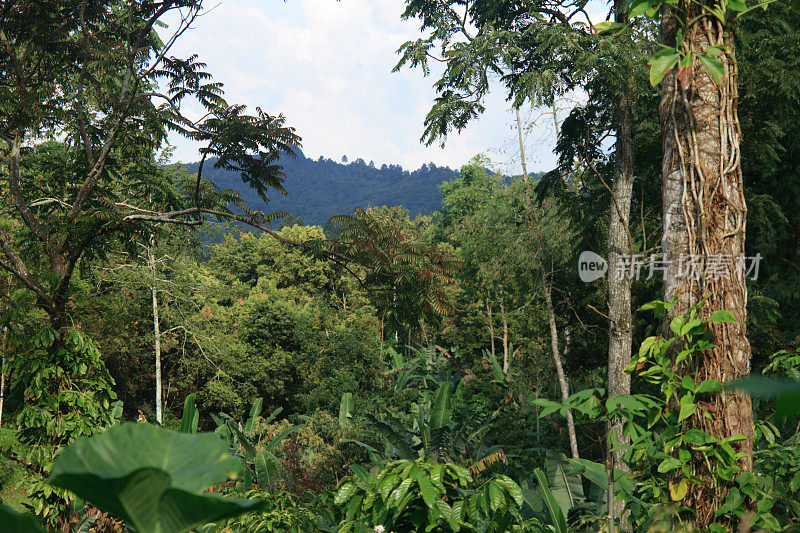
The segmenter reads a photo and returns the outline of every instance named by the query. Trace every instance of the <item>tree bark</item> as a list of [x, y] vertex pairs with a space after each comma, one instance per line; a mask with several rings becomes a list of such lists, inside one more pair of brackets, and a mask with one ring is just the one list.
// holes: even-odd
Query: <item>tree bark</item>
[[[740, 131], [737, 114], [737, 73], [733, 35], [715, 18], [701, 12], [699, 4], [683, 0], [679, 6], [688, 21], [695, 21], [685, 30], [681, 49], [701, 54], [710, 45], [724, 45], [728, 48], [719, 57], [725, 66], [722, 82], [718, 85], [698, 61], [680, 72], [674, 67], [663, 79], [660, 115], [662, 132], [663, 170], [664, 259], [669, 262], [665, 284], [665, 300], [677, 299], [675, 314], [682, 313], [708, 295], [700, 315], [707, 318], [712, 311], [726, 309], [733, 313], [736, 323], [710, 323], [714, 347], [701, 354], [694, 370], [689, 368], [696, 382], [712, 378], [726, 383], [749, 373], [751, 353], [746, 334], [747, 294], [744, 271], [740, 268], [745, 252], [746, 209], [740, 162]], [[741, 434], [747, 438], [734, 444], [736, 451], [745, 453], [738, 466], [745, 471], [752, 471], [753, 418], [750, 397], [745, 393], [726, 391], [709, 399], [703, 406], [712, 417], [706, 418], [699, 408], [690, 420], [690, 425], [718, 438]], [[705, 481], [701, 484], [692, 484], [685, 504], [695, 511], [695, 525], [703, 530], [712, 520], [733, 484], [727, 483], [713, 485], [705, 462], [697, 455], [693, 462], [693, 473]], [[662, 41], [668, 46], [675, 46], [679, 25], [677, 11], [666, 11], [661, 23]]]
[[157, 274], [155, 257], [154, 253], [155, 243], [155, 237], [151, 235], [147, 253], [148, 266], [151, 274], [151, 287], [154, 339], [155, 363], [155, 403], [156, 419], [159, 424], [163, 424], [162, 407], [162, 386], [161, 363], [161, 335], [158, 298], [157, 283]]
[[[630, 394], [631, 375], [623, 373], [624, 367], [630, 362], [632, 349], [631, 285], [632, 277], [630, 271], [619, 277], [622, 256], [629, 256], [634, 252], [631, 248], [630, 222], [631, 199], [634, 176], [634, 137], [632, 91], [626, 83], [622, 81], [615, 104], [615, 124], [616, 136], [614, 177], [608, 231], [607, 252], [608, 262], [607, 291], [609, 315], [608, 371], [607, 382], [608, 396], [620, 395], [625, 396]], [[618, 469], [628, 470], [622, 458], [624, 450], [612, 451], [612, 435], [616, 437], [617, 446], [624, 446], [631, 440], [623, 435], [623, 419], [615, 417], [607, 423], [606, 460]], [[615, 22], [626, 23], [628, 2], [621, 0], [615, 0]], [[625, 501], [615, 502], [610, 508], [613, 520], [622, 518]]]
[[0, 370], [0, 428], [2, 425], [2, 420], [4, 400], [5, 393], [6, 371], [7, 348], [8, 342], [8, 328], [4, 326], [2, 345], [2, 358]]
[[506, 311], [504, 305], [503, 299], [501, 296], [500, 302], [501, 316], [503, 328], [503, 362], [502, 369], [504, 374], [508, 375], [510, 361], [509, 352], [508, 324], [507, 320]]
[[[543, 290], [545, 294], [545, 301], [548, 314], [552, 353], [556, 370], [557, 379], [560, 387], [562, 402], [567, 403], [569, 396], [569, 387], [563, 367], [558, 345], [558, 336], [554, 308], [552, 302], [551, 291], [549, 286], [543, 276]], [[579, 459], [579, 454], [573, 416], [571, 410], [567, 409], [566, 415], [567, 429], [571, 454], [572, 458]]]
[[490, 304], [489, 300], [487, 297], [486, 302], [487, 313], [489, 336], [490, 334], [490, 351], [492, 358], [496, 358], [495, 347], [495, 336], [494, 331], [492, 310]]

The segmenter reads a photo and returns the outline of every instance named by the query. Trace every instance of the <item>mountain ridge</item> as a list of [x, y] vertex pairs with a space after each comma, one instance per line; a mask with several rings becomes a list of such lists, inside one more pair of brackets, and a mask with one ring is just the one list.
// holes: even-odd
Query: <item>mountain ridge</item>
[[[239, 173], [214, 168], [215, 159], [207, 160], [204, 167], [203, 177], [210, 179], [223, 189], [233, 189], [240, 193], [243, 201], [252, 208], [265, 212], [285, 211], [294, 217], [301, 218], [305, 224], [322, 226], [331, 215], [352, 213], [356, 208], [365, 208], [384, 205], [401, 205], [409, 209], [412, 216], [431, 213], [441, 206], [440, 184], [458, 178], [458, 171], [431, 163], [423, 165], [418, 170], [410, 171], [399, 165], [382, 165], [378, 167], [359, 158], [349, 163], [344, 156], [342, 164], [329, 158], [309, 159], [298, 149], [296, 159], [282, 157], [278, 163], [284, 167], [286, 196], [276, 191], [270, 197], [267, 205], [255, 191], [242, 182]], [[196, 173], [200, 164], [196, 163], [182, 163], [190, 173]]]

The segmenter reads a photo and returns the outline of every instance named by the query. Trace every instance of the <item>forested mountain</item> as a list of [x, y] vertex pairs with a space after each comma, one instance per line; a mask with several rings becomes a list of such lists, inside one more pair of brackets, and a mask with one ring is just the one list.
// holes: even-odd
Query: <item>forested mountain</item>
[[[284, 186], [288, 194], [284, 195], [274, 192], [267, 207], [254, 190], [243, 184], [238, 173], [214, 168], [214, 160], [208, 160], [204, 166], [203, 177], [213, 180], [218, 186], [239, 191], [246, 204], [253, 208], [266, 212], [285, 211], [311, 225], [323, 225], [329, 217], [335, 214], [352, 213], [355, 207], [364, 208], [385, 205], [404, 205], [412, 215], [429, 213], [439, 208], [441, 201], [438, 185], [456, 178], [457, 173], [449, 168], [436, 166], [433, 162], [413, 171], [405, 170], [399, 165], [383, 165], [379, 167], [360, 158], [348, 163], [345, 156], [340, 164], [328, 158], [310, 159], [297, 149], [297, 158], [282, 157], [280, 162], [287, 176]], [[199, 163], [188, 164], [189, 173], [196, 173]]]

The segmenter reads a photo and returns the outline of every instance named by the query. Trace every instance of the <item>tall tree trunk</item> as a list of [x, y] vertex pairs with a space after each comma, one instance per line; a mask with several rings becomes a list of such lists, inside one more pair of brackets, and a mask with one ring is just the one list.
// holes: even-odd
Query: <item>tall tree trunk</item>
[[[665, 300], [677, 299], [676, 313], [681, 313], [709, 295], [700, 315], [705, 318], [713, 311], [724, 309], [731, 311], [736, 319], [736, 323], [715, 323], [710, 325], [715, 347], [703, 353], [692, 376], [696, 382], [711, 378], [725, 383], [749, 373], [751, 352], [746, 335], [746, 316], [747, 295], [744, 271], [738, 267], [744, 256], [746, 211], [740, 163], [740, 132], [737, 114], [737, 74], [733, 35], [715, 18], [701, 12], [699, 4], [681, 0], [679, 7], [692, 24], [684, 30], [682, 50], [703, 53], [708, 46], [723, 45], [728, 48], [719, 56], [725, 67], [721, 83], [717, 84], [698, 61], [680, 73], [674, 68], [664, 77], [660, 114], [662, 132], [663, 172], [664, 258], [670, 263], [665, 282]], [[734, 444], [736, 451], [744, 454], [738, 465], [745, 471], [752, 471], [752, 447], [753, 425], [752, 408], [749, 396], [740, 392], [726, 391], [711, 398], [705, 406], [710, 418], [703, 416], [700, 409], [691, 417], [690, 425], [719, 438], [741, 433], [747, 438]], [[707, 482], [691, 485], [687, 503], [695, 512], [696, 526], [704, 529], [714, 518], [714, 513], [724, 501], [731, 484], [712, 485], [705, 461], [698, 455], [693, 460], [693, 473]], [[665, 12], [661, 23], [662, 41], [668, 46], [676, 46], [679, 10]], [[700, 260], [704, 266], [695, 277], [693, 268]]]
[[500, 300], [501, 317], [503, 328], [503, 362], [502, 369], [504, 374], [507, 375], [508, 373], [510, 361], [509, 350], [508, 325], [506, 313], [502, 296]]
[[[610, 205], [610, 216], [608, 230], [607, 252], [608, 262], [607, 291], [609, 315], [609, 332], [607, 389], [609, 396], [630, 394], [631, 375], [623, 373], [624, 367], [630, 362], [632, 347], [631, 288], [632, 276], [630, 272], [622, 276], [617, 276], [622, 257], [631, 255], [630, 216], [633, 181], [634, 147], [633, 105], [631, 88], [623, 81], [619, 88], [615, 105], [615, 124], [616, 136], [614, 180]], [[618, 416], [607, 423], [606, 459], [613, 475], [613, 469], [629, 470], [622, 459], [624, 450], [613, 451], [612, 437], [619, 447], [629, 443], [629, 438], [623, 435], [623, 420]], [[628, 2], [624, 0], [615, 0], [615, 21], [623, 23], [627, 21]], [[609, 508], [613, 514], [610, 518], [614, 520], [622, 518], [625, 501], [615, 502]]]
[[[565, 404], [569, 397], [569, 386], [564, 372], [558, 344], [558, 334], [550, 287], [541, 257], [537, 255], [540, 264], [536, 266], [540, 269], [542, 287], [545, 297], [546, 307], [548, 314], [551, 342], [551, 348], [562, 400]], [[528, 224], [535, 220], [538, 229], [538, 218], [531, 204], [529, 181], [527, 170], [519, 109], [517, 107], [516, 112], [517, 127], [526, 197], [526, 220]], [[572, 412], [569, 408], [566, 414], [567, 430], [572, 458], [579, 458], [575, 428]], [[557, 120], [555, 104], [553, 104], [554, 119], [557, 126]], [[545, 247], [544, 240], [540, 233], [541, 246], [543, 251]]]
[[3, 331], [2, 350], [1, 352], [2, 358], [0, 370], [0, 426], [2, 426], [2, 420], [4, 400], [5, 393], [6, 373], [7, 345], [8, 347], [8, 328], [4, 327]]
[[486, 302], [487, 313], [489, 336], [490, 334], [490, 353], [494, 359], [496, 355], [495, 350], [495, 338], [493, 322], [492, 310], [489, 299], [487, 297]]
[[[556, 370], [557, 379], [560, 387], [562, 401], [566, 403], [569, 397], [569, 385], [563, 367], [558, 345], [558, 336], [554, 308], [552, 303], [551, 290], [549, 285], [543, 275], [543, 290], [545, 294], [545, 301], [548, 314], [552, 353]], [[573, 416], [571, 410], [568, 409], [566, 413], [567, 430], [572, 458], [579, 459], [579, 454]]]
[[163, 424], [162, 407], [163, 403], [162, 398], [161, 352], [161, 335], [158, 298], [157, 283], [157, 274], [156, 263], [154, 254], [155, 242], [155, 237], [151, 235], [149, 245], [147, 249], [148, 265], [151, 275], [151, 288], [155, 356], [155, 403], [156, 419], [159, 424]]

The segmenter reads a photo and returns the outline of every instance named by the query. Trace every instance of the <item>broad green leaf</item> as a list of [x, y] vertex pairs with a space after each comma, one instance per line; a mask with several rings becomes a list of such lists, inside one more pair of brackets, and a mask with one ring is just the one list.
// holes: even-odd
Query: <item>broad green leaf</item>
[[697, 404], [693, 402], [688, 394], [681, 398], [679, 415], [678, 422], [680, 422], [691, 416], [695, 412], [697, 408]]
[[721, 390], [722, 386], [720, 382], [716, 380], [712, 379], [706, 379], [700, 383], [697, 387], [695, 391], [696, 394], [715, 392]]
[[793, 416], [800, 413], [800, 381], [770, 379], [756, 375], [752, 375], [746, 378], [726, 385], [724, 388], [729, 390], [733, 389], [746, 391], [753, 397], [772, 400], [776, 409], [776, 414], [779, 418]]
[[350, 500], [351, 496], [355, 494], [357, 490], [356, 484], [351, 481], [345, 481], [339, 488], [334, 499], [334, 505], [341, 505], [345, 502]]
[[434, 431], [443, 427], [449, 422], [452, 413], [451, 402], [451, 383], [447, 380], [440, 388], [430, 414], [430, 426]]
[[687, 321], [687, 317], [684, 315], [678, 315], [672, 319], [670, 324], [670, 328], [677, 336], [681, 336], [681, 332], [683, 327]]
[[654, 86], [658, 85], [663, 79], [667, 71], [675, 66], [680, 61], [680, 55], [673, 49], [665, 49], [654, 55], [649, 64], [651, 65], [649, 77], [651, 85]]
[[568, 529], [565, 516], [549, 488], [546, 476], [538, 467], [533, 471], [538, 481], [540, 491], [550, 518], [554, 533], [568, 533]]
[[45, 529], [41, 527], [34, 515], [30, 514], [23, 514], [0, 503], [0, 524], [2, 524], [2, 531], [5, 533], [45, 533]]
[[195, 404], [195, 394], [193, 393], [187, 396], [184, 403], [180, 432], [184, 433], [197, 433], [199, 418], [199, 413]]
[[680, 467], [681, 463], [678, 458], [672, 457], [668, 457], [659, 464], [657, 469], [659, 473], [665, 473]]
[[565, 517], [571, 508], [585, 498], [581, 481], [579, 477], [574, 473], [569, 461], [563, 453], [548, 450], [545, 457], [545, 465], [549, 487], [555, 499], [558, 503]]
[[434, 507], [436, 501], [439, 499], [440, 495], [439, 491], [435, 488], [425, 473], [420, 472], [417, 477], [417, 482], [423, 499], [429, 508]]
[[272, 439], [270, 441], [265, 448], [268, 452], [272, 450], [283, 440], [288, 436], [301, 428], [305, 427], [305, 424], [301, 424], [288, 428]]
[[203, 493], [208, 487], [225, 481], [241, 472], [241, 462], [229, 455], [225, 443], [211, 433], [192, 435], [174, 432], [148, 424], [126, 423], [109, 429], [101, 435], [80, 439], [66, 449], [56, 460], [48, 482], [52, 485], [67, 489], [144, 533], [176, 533], [186, 531], [200, 524], [258, 509], [262, 502], [230, 499]]
[[728, 9], [737, 12], [741, 12], [746, 11], [747, 7], [745, 2], [742, 0], [728, 0]]
[[696, 429], [690, 429], [685, 432], [683, 438], [684, 442], [689, 444], [700, 445], [705, 444], [706, 440], [706, 434], [702, 430]]
[[[736, 321], [735, 317], [730, 311], [726, 310], [717, 310], [712, 313], [709, 317], [708, 322], [714, 322], [735, 323]], [[718, 59], [720, 67], [722, 66], [722, 62]], [[720, 70], [720, 80], [722, 75]], [[709, 59], [717, 59], [713, 57]], [[704, 56], [700, 56], [701, 58]]]
[[266, 490], [270, 486], [275, 483], [277, 471], [277, 463], [272, 455], [265, 451], [261, 451], [256, 454], [255, 462], [257, 483], [262, 490]]
[[650, 6], [649, 0], [634, 0], [629, 11], [628, 18], [635, 18], [645, 13]]
[[259, 397], [254, 400], [250, 410], [248, 418], [245, 425], [245, 430], [248, 435], [252, 435], [256, 428], [258, 420], [260, 416], [263, 404], [263, 399]]
[[594, 27], [595, 31], [599, 34], [615, 31], [621, 30], [625, 28], [625, 24], [616, 22], [609, 21], [606, 21], [595, 24]]
[[342, 395], [340, 403], [339, 416], [339, 422], [341, 426], [350, 425], [350, 420], [352, 419], [354, 408], [354, 401], [352, 393], [347, 392]]
[[494, 483], [489, 483], [489, 492], [490, 504], [492, 511], [497, 512], [502, 506], [504, 499], [501, 489]]

